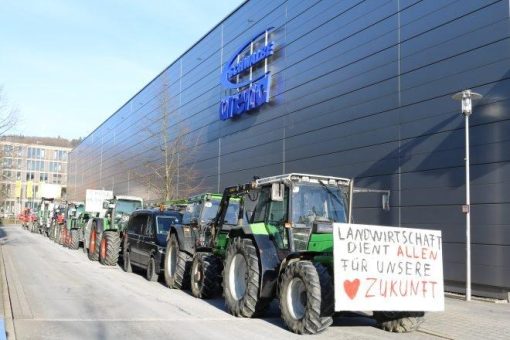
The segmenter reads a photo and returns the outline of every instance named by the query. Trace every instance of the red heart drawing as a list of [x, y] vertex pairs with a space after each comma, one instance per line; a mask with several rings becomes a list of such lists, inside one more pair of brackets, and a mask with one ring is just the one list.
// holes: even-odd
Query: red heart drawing
[[346, 280], [344, 282], [344, 289], [346, 293], [350, 299], [354, 299], [358, 291], [360, 284], [360, 280], [358, 279], [352, 280], [354, 281]]

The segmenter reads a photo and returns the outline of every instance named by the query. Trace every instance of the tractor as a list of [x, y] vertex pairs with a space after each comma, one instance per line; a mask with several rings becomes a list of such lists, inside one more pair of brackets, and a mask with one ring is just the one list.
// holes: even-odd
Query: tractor
[[85, 212], [85, 203], [81, 202], [73, 202], [68, 205], [66, 215], [67, 215], [65, 228], [64, 245], [65, 246], [75, 250], [79, 248], [80, 242], [84, 240], [82, 240], [82, 229], [85, 225], [90, 217], [89, 213]]
[[[350, 223], [352, 219], [352, 196], [356, 190], [351, 179], [302, 174], [288, 174], [254, 180], [250, 183], [225, 189], [218, 214], [208, 228], [204, 228], [194, 235], [195, 254], [192, 261], [190, 277], [192, 294], [200, 298], [211, 297], [221, 292], [221, 285], [229, 313], [239, 317], [260, 317], [274, 298], [279, 298], [281, 316], [288, 328], [297, 334], [315, 334], [325, 330], [332, 324], [334, 311], [333, 262], [333, 223]], [[392, 331], [411, 331], [417, 328], [422, 320], [423, 312], [374, 312], [373, 316], [382, 328]], [[232, 218], [231, 211], [237, 211], [237, 218]], [[236, 209], [229, 209], [233, 202]], [[371, 192], [365, 188], [359, 192]]]
[[165, 281], [168, 287], [178, 289], [188, 289], [190, 282], [189, 275], [192, 257], [195, 255], [195, 235], [204, 228], [209, 229], [211, 224], [216, 216], [220, 202], [222, 198], [221, 194], [206, 193], [191, 197], [186, 201], [172, 202], [171, 206], [175, 208], [178, 204], [181, 208], [185, 202], [182, 224], [178, 224], [172, 225], [168, 234], [164, 265], [164, 273]]
[[121, 241], [123, 238], [123, 233], [126, 228], [131, 213], [136, 210], [143, 208], [143, 199], [139, 197], [117, 195], [112, 199], [103, 201], [103, 216], [93, 217], [91, 223], [86, 223], [84, 230], [84, 252], [87, 248], [88, 257], [91, 261], [95, 261], [99, 260], [101, 264], [112, 266], [117, 264], [121, 248]]
[[38, 232], [47, 236], [49, 236], [49, 230], [51, 223], [52, 216], [51, 216], [54, 206], [54, 198], [48, 198], [42, 197], [39, 205], [39, 209], [37, 218], [38, 224], [37, 222], [37, 227], [30, 230], [33, 232]]

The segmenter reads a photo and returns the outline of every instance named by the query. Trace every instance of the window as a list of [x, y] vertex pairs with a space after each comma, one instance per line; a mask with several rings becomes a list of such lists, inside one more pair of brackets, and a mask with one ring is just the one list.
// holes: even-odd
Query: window
[[62, 163], [56, 162], [50, 162], [49, 165], [49, 171], [52, 172], [62, 172]]
[[16, 180], [21, 180], [22, 176], [22, 175], [21, 171], [17, 171], [16, 174]]
[[3, 152], [5, 157], [12, 157], [13, 152], [14, 148], [12, 145], [4, 145], [3, 148]]
[[264, 187], [266, 188], [262, 188], [259, 194], [259, 198], [256, 206], [253, 212], [252, 222], [264, 222], [266, 214], [266, 212], [270, 202], [270, 187]]
[[48, 180], [48, 173], [40, 173], [40, 181], [43, 182], [47, 182]]
[[180, 223], [181, 219], [181, 217], [178, 213], [174, 215], [164, 215], [156, 216], [156, 221], [157, 233], [167, 235], [171, 225], [175, 224]]
[[153, 225], [151, 216], [149, 216], [146, 225], [144, 235], [145, 236], [149, 238], [152, 238], [154, 235], [154, 227]]
[[7, 180], [11, 179], [12, 174], [10, 170], [3, 170], [2, 175], [2, 180]]
[[38, 159], [45, 158], [45, 150], [40, 148], [27, 147], [27, 158], [34, 159]]
[[63, 184], [63, 175], [59, 174], [52, 174], [52, 183], [57, 184]]
[[35, 176], [35, 173], [33, 172], [27, 172], [26, 175], [26, 179], [27, 181], [32, 180], [34, 180]]
[[27, 170], [31, 170], [44, 171], [44, 161], [42, 160], [27, 160]]
[[53, 153], [53, 158], [54, 160], [67, 161], [67, 151], [59, 150], [55, 150]]

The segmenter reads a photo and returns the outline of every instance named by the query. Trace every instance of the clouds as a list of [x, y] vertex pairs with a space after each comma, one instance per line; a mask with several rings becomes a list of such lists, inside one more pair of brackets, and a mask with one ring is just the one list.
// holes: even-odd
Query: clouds
[[18, 104], [23, 120], [22, 133], [73, 138], [87, 135], [148, 82], [243, 1], [237, 0], [214, 2], [205, 0], [189, 2], [185, 1], [101, 1], [97, 0], [81, 1], [56, 0], [46, 1], [25, 0], [4, 2], [0, 6], [0, 21], [2, 25], [0, 32], [0, 83], [4, 85], [12, 100]]

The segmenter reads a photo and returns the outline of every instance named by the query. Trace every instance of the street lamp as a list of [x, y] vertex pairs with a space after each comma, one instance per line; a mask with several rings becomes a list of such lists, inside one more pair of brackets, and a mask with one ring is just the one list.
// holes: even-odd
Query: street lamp
[[471, 246], [470, 231], [471, 227], [470, 218], [470, 160], [469, 155], [470, 155], [469, 132], [469, 118], [472, 113], [472, 101], [481, 99], [482, 95], [471, 91], [469, 88], [452, 96], [453, 100], [461, 101], [461, 105], [462, 113], [465, 119], [465, 151], [466, 193], [466, 202], [461, 211], [466, 214], [466, 301], [471, 301]]

